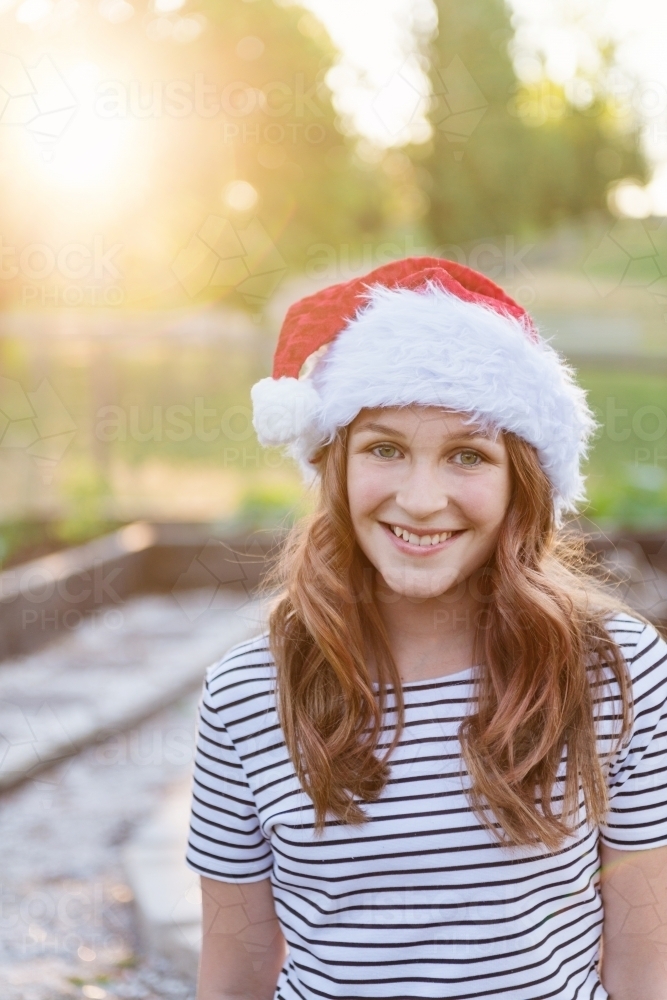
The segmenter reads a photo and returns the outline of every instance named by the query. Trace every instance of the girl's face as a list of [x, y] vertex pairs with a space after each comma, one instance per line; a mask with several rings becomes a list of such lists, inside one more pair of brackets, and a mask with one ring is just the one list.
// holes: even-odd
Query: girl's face
[[466, 415], [434, 407], [416, 407], [363, 409], [349, 428], [347, 469], [349, 508], [358, 544], [391, 591], [402, 596], [423, 599], [439, 596], [469, 577], [486, 563], [493, 552], [512, 492], [508, 453], [501, 433], [494, 439], [465, 423]]

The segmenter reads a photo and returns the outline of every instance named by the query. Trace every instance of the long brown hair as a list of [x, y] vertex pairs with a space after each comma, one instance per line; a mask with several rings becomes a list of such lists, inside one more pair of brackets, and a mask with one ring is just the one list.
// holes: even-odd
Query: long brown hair
[[[618, 682], [623, 710], [617, 726], [616, 747], [626, 738], [631, 722], [630, 686], [623, 654], [605, 630], [605, 619], [618, 610], [630, 611], [597, 578], [581, 536], [555, 528], [550, 483], [540, 466], [534, 448], [512, 433], [505, 433], [512, 478], [512, 495], [494, 554], [478, 586], [484, 599], [484, 624], [478, 630], [476, 663], [483, 665], [476, 680], [476, 706], [459, 728], [463, 755], [472, 783], [470, 802], [476, 814], [503, 844], [542, 843], [554, 851], [561, 845], [577, 815], [581, 788], [589, 823], [601, 823], [608, 807], [606, 784], [597, 748], [593, 689], [600, 699], [608, 668]], [[367, 820], [360, 803], [377, 800], [390, 776], [388, 760], [404, 727], [404, 705], [400, 676], [394, 662], [374, 594], [374, 570], [356, 543], [347, 498], [347, 431], [344, 427], [318, 457], [321, 482], [316, 510], [292, 530], [271, 580], [283, 589], [270, 617], [270, 642], [277, 668], [278, 709], [285, 740], [299, 780], [314, 804], [316, 832], [322, 832], [327, 814], [355, 826]], [[397, 720], [390, 745], [382, 759], [377, 754], [390, 683], [394, 689]], [[567, 752], [562, 806], [554, 812], [552, 797], [562, 753]], [[369, 647], [378, 674], [378, 691], [374, 691], [367, 664]]]

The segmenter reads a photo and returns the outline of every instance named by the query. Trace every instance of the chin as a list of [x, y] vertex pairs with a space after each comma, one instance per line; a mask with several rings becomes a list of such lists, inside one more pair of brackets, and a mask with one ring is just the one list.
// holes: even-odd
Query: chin
[[422, 574], [418, 572], [402, 570], [389, 570], [381, 573], [383, 579], [392, 592], [402, 597], [418, 600], [426, 600], [436, 598], [460, 584], [460, 576], [451, 570], [439, 573], [431, 572]]

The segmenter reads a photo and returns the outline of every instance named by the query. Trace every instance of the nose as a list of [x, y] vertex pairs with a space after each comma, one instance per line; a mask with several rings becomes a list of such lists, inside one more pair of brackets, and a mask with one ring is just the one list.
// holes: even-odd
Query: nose
[[449, 502], [444, 476], [438, 475], [438, 470], [430, 462], [422, 461], [415, 461], [410, 463], [406, 470], [396, 494], [395, 500], [408, 517], [416, 521], [431, 518], [446, 508]]

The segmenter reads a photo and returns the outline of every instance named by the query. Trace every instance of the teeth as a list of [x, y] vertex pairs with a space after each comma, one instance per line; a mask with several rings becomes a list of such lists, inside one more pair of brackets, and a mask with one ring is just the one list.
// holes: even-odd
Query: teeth
[[451, 537], [454, 532], [444, 532], [437, 534], [419, 536], [397, 526], [392, 526], [392, 530], [396, 536], [413, 545], [418, 545], [423, 547], [437, 545]]

